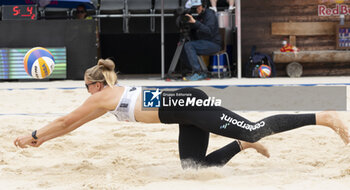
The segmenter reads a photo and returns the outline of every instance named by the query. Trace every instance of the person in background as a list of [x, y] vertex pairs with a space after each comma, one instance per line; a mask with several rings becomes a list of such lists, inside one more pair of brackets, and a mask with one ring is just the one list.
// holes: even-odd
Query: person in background
[[[85, 20], [91, 20], [93, 19], [92, 16], [89, 16], [85, 6], [82, 4], [77, 6], [76, 11], [75, 17], [76, 19]], [[98, 24], [96, 21], [96, 31], [95, 29], [96, 37], [96, 45], [98, 50], [97, 51], [98, 57], [100, 57], [100, 41]]]
[[75, 18], [78, 19], [92, 19], [92, 17], [87, 15], [89, 14], [88, 13], [85, 6], [83, 5], [78, 5], [76, 9], [76, 13]]
[[187, 22], [190, 26], [191, 40], [184, 44], [184, 50], [181, 55], [181, 59], [191, 67], [192, 71], [191, 75], [183, 78], [184, 80], [189, 81], [193, 81], [202, 80], [207, 78], [207, 74], [201, 70], [200, 64], [198, 60], [198, 55], [207, 55], [215, 53], [220, 51], [221, 47], [221, 37], [219, 31], [218, 20], [214, 11], [206, 8], [206, 0], [189, 0], [186, 4], [185, 8], [194, 10], [198, 15], [196, 19], [190, 14], [185, 14], [185, 16], [189, 18]]

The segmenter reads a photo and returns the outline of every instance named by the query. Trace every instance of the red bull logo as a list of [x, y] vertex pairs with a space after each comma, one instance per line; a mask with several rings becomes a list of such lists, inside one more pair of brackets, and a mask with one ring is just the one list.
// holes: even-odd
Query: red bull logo
[[333, 16], [346, 15], [350, 15], [350, 7], [348, 5], [342, 4], [335, 4], [337, 5], [333, 8], [330, 8], [325, 5], [319, 5], [318, 8], [318, 15], [321, 16]]

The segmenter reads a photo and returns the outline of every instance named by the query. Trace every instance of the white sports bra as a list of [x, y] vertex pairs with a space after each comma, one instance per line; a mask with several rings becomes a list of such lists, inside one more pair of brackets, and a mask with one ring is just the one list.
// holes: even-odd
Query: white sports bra
[[137, 99], [141, 93], [141, 87], [134, 87], [124, 86], [124, 88], [125, 88], [122, 96], [120, 99], [119, 103], [116, 108], [115, 110], [108, 112], [116, 116], [116, 118], [120, 121], [125, 121], [136, 122], [134, 114], [134, 110]]

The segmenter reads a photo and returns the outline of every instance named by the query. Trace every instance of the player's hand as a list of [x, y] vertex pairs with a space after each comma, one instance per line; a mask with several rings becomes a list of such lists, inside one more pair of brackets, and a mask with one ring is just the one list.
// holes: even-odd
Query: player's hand
[[14, 142], [14, 145], [17, 147], [24, 148], [28, 148], [28, 146], [37, 147], [38, 147], [44, 142], [40, 142], [39, 139], [36, 140], [30, 135], [27, 136], [17, 137]]

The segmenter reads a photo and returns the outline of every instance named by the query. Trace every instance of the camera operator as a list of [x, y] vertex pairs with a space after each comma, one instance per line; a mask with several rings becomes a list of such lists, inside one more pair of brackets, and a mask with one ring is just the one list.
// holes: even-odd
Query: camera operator
[[206, 0], [189, 0], [186, 4], [186, 8], [190, 8], [195, 11], [199, 16], [195, 18], [190, 14], [185, 14], [186, 17], [188, 17], [187, 22], [189, 23], [191, 31], [191, 40], [186, 42], [184, 45], [184, 51], [182, 51], [181, 58], [183, 60], [192, 68], [192, 72], [190, 76], [184, 77], [184, 80], [191, 80], [189, 81], [202, 80], [207, 78], [207, 73], [202, 72], [197, 56], [200, 55], [207, 55], [215, 53], [220, 51], [221, 37], [219, 32], [218, 21], [216, 15], [214, 11], [210, 9], [206, 9]]

